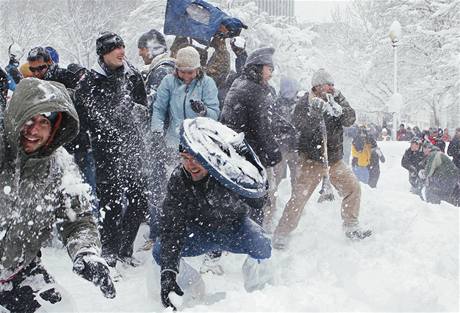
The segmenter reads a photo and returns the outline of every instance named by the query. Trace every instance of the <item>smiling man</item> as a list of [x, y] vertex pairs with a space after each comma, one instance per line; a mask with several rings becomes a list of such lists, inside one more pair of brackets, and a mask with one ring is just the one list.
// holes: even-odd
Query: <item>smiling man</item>
[[[143, 171], [144, 165], [140, 157], [144, 154], [144, 146], [142, 137], [141, 118], [148, 116], [146, 107], [147, 101], [143, 80], [139, 72], [125, 60], [125, 47], [123, 39], [118, 35], [112, 32], [103, 32], [96, 41], [96, 51], [99, 57], [96, 65], [81, 80], [75, 94], [75, 105], [81, 121], [81, 131], [90, 135], [91, 148], [83, 142], [78, 145], [80, 149], [87, 150], [92, 149], [96, 166], [96, 190], [99, 200], [102, 219], [101, 223], [102, 255], [112, 267], [119, 260], [131, 265], [139, 265], [138, 261], [132, 258], [133, 250], [133, 243], [140, 225], [147, 211], [146, 185]], [[127, 201], [126, 211], [122, 208]], [[79, 151], [83, 156], [85, 151]]]
[[[254, 207], [263, 208], [266, 199], [262, 195], [250, 198], [218, 180], [221, 174], [207, 160], [205, 151], [201, 155], [200, 140], [186, 134], [186, 131], [181, 131], [179, 149], [182, 162], [174, 170], [169, 179], [167, 191], [160, 217], [160, 235], [153, 249], [153, 257], [161, 268], [161, 299], [164, 306], [175, 308], [170, 298], [170, 291], [182, 296], [185, 292], [184, 303], [191, 297], [199, 298], [199, 286], [204, 284], [197, 271], [180, 258], [203, 255], [215, 251], [224, 251], [248, 255], [243, 267], [244, 286], [248, 292], [263, 288], [265, 284], [271, 282], [269, 259], [271, 255], [271, 247], [269, 238], [265, 236], [262, 228], [249, 218], [248, 214]], [[224, 146], [231, 145], [231, 140], [219, 136], [224, 126], [208, 118], [199, 117], [192, 122], [200, 126], [192, 131], [199, 138], [222, 140]], [[211, 129], [215, 131], [215, 137], [208, 137]], [[215, 154], [217, 145], [211, 148]], [[257, 158], [252, 155], [251, 161]], [[262, 185], [266, 186], [266, 179]]]
[[[4, 130], [5, 135], [0, 133], [0, 213], [0, 311], [13, 312], [33, 312], [42, 306], [48, 308], [61, 301], [62, 295], [54, 280], [41, 263], [41, 248], [43, 243], [50, 238], [53, 227], [56, 224], [73, 263], [74, 272], [96, 284], [107, 298], [115, 298], [115, 289], [111, 280], [106, 262], [100, 256], [100, 244], [98, 232], [90, 210], [89, 197], [89, 186], [83, 184], [81, 176], [72, 158], [62, 146], [72, 140], [78, 133], [79, 120], [67, 90], [61, 83], [43, 81], [35, 78], [25, 78], [19, 83], [5, 113], [4, 127], [0, 127], [0, 131]], [[71, 177], [70, 181], [63, 178]]]

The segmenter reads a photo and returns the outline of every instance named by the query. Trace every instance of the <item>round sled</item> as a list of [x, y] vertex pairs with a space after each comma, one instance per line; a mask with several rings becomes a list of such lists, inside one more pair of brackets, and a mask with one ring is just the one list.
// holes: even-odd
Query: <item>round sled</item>
[[266, 170], [253, 150], [244, 138], [244, 133], [237, 133], [226, 126], [212, 119], [204, 117], [198, 117], [194, 119], [186, 119], [183, 123], [180, 134], [181, 145], [208, 170], [211, 175], [227, 188], [235, 192], [244, 197], [251, 198], [258, 198], [264, 196], [268, 190], [268, 183]]

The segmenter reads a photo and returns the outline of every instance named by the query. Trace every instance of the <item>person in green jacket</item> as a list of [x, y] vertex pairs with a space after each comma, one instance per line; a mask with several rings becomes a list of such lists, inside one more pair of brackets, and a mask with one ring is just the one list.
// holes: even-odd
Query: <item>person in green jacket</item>
[[100, 256], [100, 243], [98, 230], [90, 210], [90, 188], [85, 184], [73, 159], [62, 146], [71, 141], [79, 132], [79, 120], [67, 90], [61, 83], [40, 80], [35, 78], [25, 78], [19, 83], [5, 112], [4, 122], [0, 129], [0, 312], [34, 312], [43, 306], [53, 305], [61, 301], [62, 297], [53, 279], [42, 265], [40, 261], [42, 244], [49, 238], [55, 225], [59, 231], [62, 239], [73, 262], [73, 271], [84, 278], [99, 286], [105, 297], [113, 298], [116, 294], [107, 265]]
[[419, 172], [419, 177], [425, 182], [425, 198], [427, 202], [435, 203], [439, 204], [442, 200], [450, 203], [456, 206], [460, 206], [460, 170], [455, 165], [449, 157], [439, 150], [440, 149], [429, 142], [425, 142], [423, 145], [423, 152], [426, 156], [425, 163], [425, 168]]

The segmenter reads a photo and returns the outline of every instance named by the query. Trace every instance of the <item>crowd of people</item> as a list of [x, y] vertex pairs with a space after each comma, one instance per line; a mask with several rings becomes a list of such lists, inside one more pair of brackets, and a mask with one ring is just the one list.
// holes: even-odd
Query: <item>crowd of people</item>
[[[460, 128], [456, 129], [454, 137], [450, 137], [447, 128], [429, 128], [421, 132], [417, 126], [411, 128], [401, 124], [396, 136], [397, 141], [410, 142], [410, 146], [405, 152], [402, 158], [401, 164], [409, 173], [410, 191], [418, 195], [427, 202], [438, 203], [442, 200], [450, 203], [456, 206], [460, 205], [460, 157], [459, 143], [460, 137]], [[351, 145], [351, 149], [344, 148], [344, 160], [348, 162], [351, 155], [351, 167], [358, 180], [372, 188], [376, 188], [380, 173], [380, 163], [385, 163], [385, 158], [381, 150], [378, 146], [378, 142], [391, 140], [384, 126], [380, 132], [380, 137], [377, 127], [372, 124], [367, 126], [363, 125], [359, 127], [355, 125], [345, 129], [345, 138], [350, 138], [348, 145]]]
[[[372, 230], [359, 226], [362, 181], [375, 189], [380, 174], [379, 163], [385, 161], [383, 154], [370, 130], [363, 128], [355, 129], [351, 145], [352, 167], [344, 157], [344, 141], [356, 120], [355, 110], [335, 85], [332, 75], [324, 69], [319, 69], [312, 75], [310, 91], [298, 96], [300, 86], [293, 78], [283, 77], [279, 93], [269, 84], [275, 67], [273, 56], [276, 52], [272, 47], [263, 47], [247, 53], [243, 37], [230, 37], [231, 56], [226, 44], [227, 37], [220, 33], [211, 39], [212, 55], [188, 38], [177, 36], [169, 48], [161, 31], [151, 29], [139, 37], [138, 48], [145, 67], [140, 71], [126, 60], [124, 40], [114, 32], [103, 32], [96, 41], [97, 62], [91, 70], [72, 63], [65, 68], [60, 66], [58, 53], [52, 47], [35, 47], [29, 51], [26, 62], [22, 67], [12, 54], [7, 71], [0, 71], [0, 186], [1, 216], [0, 307], [13, 312], [35, 312], [43, 302], [56, 303], [63, 297], [53, 283], [53, 279], [41, 264], [41, 248], [56, 226], [73, 262], [73, 271], [98, 286], [106, 297], [113, 298], [117, 294], [109, 272], [119, 263], [137, 267], [141, 262], [134, 257], [134, 241], [142, 222], [149, 222], [150, 237], [145, 247], [151, 250], [160, 272], [161, 300], [164, 306], [176, 309], [170, 297], [171, 292], [181, 296], [193, 286], [185, 277], [201, 277], [182, 257], [205, 255], [201, 271], [223, 274], [219, 259], [223, 251], [248, 255], [243, 267], [245, 289], [249, 291], [259, 289], [271, 281], [269, 260], [272, 247], [282, 250], [287, 248], [292, 233], [298, 226], [304, 207], [319, 184], [334, 186], [343, 198], [340, 211], [345, 236], [351, 240], [362, 240], [372, 235]], [[401, 163], [409, 172], [413, 192], [424, 195], [427, 201], [438, 203], [442, 200], [459, 205], [460, 128], [446, 151], [454, 158], [453, 163], [436, 141], [440, 134], [425, 138], [414, 129], [414, 135], [402, 125], [397, 137], [412, 142]], [[212, 165], [185, 135], [184, 122], [191, 118], [204, 124], [194, 134], [211, 138], [231, 158], [233, 150], [238, 151], [261, 173], [266, 173], [265, 192], [256, 195], [243, 192], [244, 188], [231, 188]], [[288, 170], [291, 174], [292, 195], [279, 220], [275, 221], [277, 186]], [[222, 139], [214, 128], [205, 125], [222, 125], [237, 133], [244, 133], [244, 144]], [[31, 276], [39, 280], [29, 285]], [[8, 101], [8, 88], [13, 95]]]

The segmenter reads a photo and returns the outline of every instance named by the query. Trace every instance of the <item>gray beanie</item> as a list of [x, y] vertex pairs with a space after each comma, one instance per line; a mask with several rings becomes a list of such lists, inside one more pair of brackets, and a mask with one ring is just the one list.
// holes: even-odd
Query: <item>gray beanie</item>
[[199, 52], [193, 47], [192, 46], [188, 46], [181, 49], [177, 52], [176, 59], [176, 68], [180, 70], [191, 70], [196, 69], [201, 67], [200, 58]]
[[313, 88], [314, 87], [326, 84], [334, 84], [334, 81], [332, 77], [324, 68], [321, 68], [318, 70], [313, 74], [311, 82]]
[[259, 48], [253, 51], [248, 57], [245, 64], [245, 68], [251, 65], [269, 65], [273, 67], [273, 56], [275, 49], [271, 47], [262, 47], [264, 48]]

